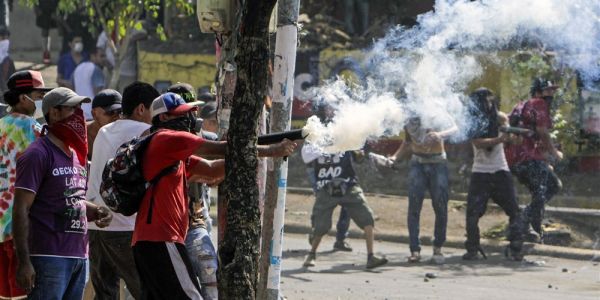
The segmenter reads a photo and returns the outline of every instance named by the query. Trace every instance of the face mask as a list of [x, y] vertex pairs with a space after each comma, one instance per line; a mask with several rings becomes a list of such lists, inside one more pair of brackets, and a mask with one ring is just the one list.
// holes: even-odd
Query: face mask
[[83, 43], [79, 42], [78, 42], [74, 44], [73, 49], [75, 52], [79, 52], [78, 53], [83, 51]]
[[194, 133], [196, 133], [200, 131], [202, 123], [202, 119], [197, 119], [192, 113], [188, 113], [187, 115], [166, 121], [156, 125], [152, 126], [151, 131], [155, 131], [159, 129], [169, 129], [179, 131], [184, 131]]
[[33, 116], [36, 119], [43, 118], [42, 105], [42, 99], [35, 99], [35, 100], [26, 95], [25, 96], [26, 98], [34, 103], [36, 108], [34, 113]]
[[87, 161], [88, 146], [87, 139], [87, 129], [84, 117], [83, 110], [79, 108], [76, 108], [74, 113], [70, 116], [53, 124], [48, 126], [48, 131], [54, 135], [66, 145], [74, 150], [79, 160], [80, 164], [85, 165]]

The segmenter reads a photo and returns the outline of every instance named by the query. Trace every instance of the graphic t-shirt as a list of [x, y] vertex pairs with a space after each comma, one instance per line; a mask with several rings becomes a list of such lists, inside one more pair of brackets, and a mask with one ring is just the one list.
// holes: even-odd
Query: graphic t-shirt
[[316, 189], [319, 190], [323, 188], [329, 182], [335, 178], [341, 179], [350, 184], [354, 184], [358, 182], [352, 163], [352, 151], [347, 151], [342, 153], [330, 154], [321, 153], [319, 149], [309, 144], [304, 145], [301, 152], [303, 160], [306, 164], [312, 165], [314, 174], [314, 178], [316, 178]]
[[[189, 224], [189, 207], [186, 183], [187, 170], [193, 168], [198, 161], [197, 159], [188, 159], [204, 140], [197, 136], [187, 132], [168, 130], [161, 130], [155, 134], [149, 144], [143, 159], [143, 174], [147, 181], [157, 176], [162, 170], [180, 162], [176, 171], [169, 173], [160, 179], [156, 184], [148, 189], [138, 211], [132, 242], [133, 246], [139, 241], [175, 242], [183, 244], [186, 236]], [[154, 197], [151, 215], [151, 222], [147, 223], [150, 209], [150, 199]]]
[[35, 198], [30, 209], [29, 218], [30, 225], [29, 232], [29, 248], [31, 256], [52, 256], [82, 258], [87, 258], [88, 241], [87, 234], [87, 222], [85, 200], [87, 173], [85, 165], [80, 163], [75, 152], [71, 150], [70, 157], [66, 154], [46, 137], [42, 137], [33, 142], [17, 161], [17, 175], [15, 188], [27, 190], [35, 193]]
[[16, 166], [17, 158], [21, 156], [27, 147], [39, 136], [41, 129], [41, 125], [34, 119], [28, 116], [16, 113], [12, 113], [0, 119], [0, 243], [12, 239], [12, 212], [14, 196], [14, 184], [16, 180]]

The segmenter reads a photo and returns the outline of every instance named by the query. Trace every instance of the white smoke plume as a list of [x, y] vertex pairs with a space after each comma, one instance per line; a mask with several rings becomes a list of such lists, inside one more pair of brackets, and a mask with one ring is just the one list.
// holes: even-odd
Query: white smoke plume
[[[336, 114], [332, 121], [325, 125], [319, 123], [317, 118], [309, 119], [306, 129], [312, 133], [307, 139], [328, 152], [341, 151], [360, 148], [369, 139], [399, 134], [409, 115], [418, 115], [426, 127], [449, 126], [443, 117], [449, 115], [461, 129], [468, 129], [472, 122], [466, 117], [465, 96], [467, 84], [485, 72], [475, 57], [483, 53], [492, 58], [497, 50], [520, 47], [524, 43], [528, 47], [555, 51], [560, 65], [577, 71], [586, 85], [600, 78], [600, 0], [483, 0], [474, 2], [463, 0], [437, 0], [434, 11], [419, 16], [418, 25], [408, 30], [401, 27], [391, 29], [385, 37], [375, 43], [366, 55], [369, 66], [369, 73], [361, 86], [350, 89], [339, 80], [316, 89], [319, 101], [324, 101], [336, 109]], [[459, 134], [453, 139], [462, 140], [466, 137]]]

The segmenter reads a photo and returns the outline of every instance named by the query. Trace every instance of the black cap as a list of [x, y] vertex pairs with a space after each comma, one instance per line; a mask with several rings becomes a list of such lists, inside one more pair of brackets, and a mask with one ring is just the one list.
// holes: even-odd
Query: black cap
[[34, 90], [39, 90], [47, 92], [53, 89], [45, 87], [43, 79], [41, 73], [37, 71], [25, 70], [13, 73], [9, 78], [7, 82], [7, 86], [9, 90], [17, 92], [21, 92], [26, 93], [30, 92]]
[[118, 110], [122, 110], [122, 98], [121, 94], [117, 91], [112, 89], [106, 89], [99, 92], [94, 98], [92, 102], [92, 108], [101, 107], [107, 112]]
[[551, 81], [542, 77], [538, 77], [533, 80], [531, 87], [530, 92], [533, 96], [536, 92], [540, 92], [546, 89], [557, 89], [558, 85], [555, 84]]
[[201, 108], [200, 113], [200, 117], [203, 119], [209, 119], [213, 117], [216, 114], [217, 110], [216, 102], [212, 101], [207, 103]]
[[167, 90], [167, 92], [170, 92], [175, 93], [179, 95], [183, 98], [185, 102], [196, 102], [196, 95], [194, 91], [194, 88], [190, 85], [191, 84], [178, 82], [178, 83], [171, 85]]

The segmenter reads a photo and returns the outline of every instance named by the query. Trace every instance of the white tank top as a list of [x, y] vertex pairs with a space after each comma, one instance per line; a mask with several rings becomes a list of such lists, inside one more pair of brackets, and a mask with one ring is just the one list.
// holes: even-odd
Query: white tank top
[[472, 170], [473, 173], [494, 173], [501, 170], [509, 171], [509, 169], [505, 156], [502, 142], [492, 147], [491, 149], [487, 148], [483, 148], [481, 149], [473, 146], [474, 152], [474, 158]]

